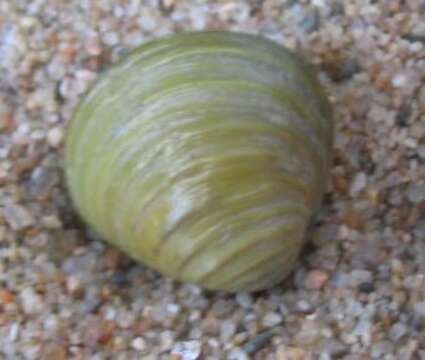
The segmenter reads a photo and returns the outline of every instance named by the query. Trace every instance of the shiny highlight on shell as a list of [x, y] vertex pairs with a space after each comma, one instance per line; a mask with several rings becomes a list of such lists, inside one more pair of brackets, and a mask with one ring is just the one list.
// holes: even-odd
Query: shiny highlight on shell
[[311, 68], [288, 50], [268, 40], [251, 35], [227, 32], [199, 32], [174, 35], [151, 42], [138, 48], [100, 77], [82, 101], [71, 120], [66, 141], [66, 176], [72, 199], [81, 216], [105, 239], [142, 263], [176, 279], [197, 284], [205, 288], [232, 291], [254, 291], [268, 288], [281, 281], [291, 272], [303, 247], [307, 230], [320, 206], [331, 158], [333, 127], [330, 105]]

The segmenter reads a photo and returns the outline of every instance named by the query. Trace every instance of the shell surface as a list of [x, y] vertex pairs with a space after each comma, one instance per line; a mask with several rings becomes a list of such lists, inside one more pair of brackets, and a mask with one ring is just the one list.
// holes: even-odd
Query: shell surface
[[82, 101], [71, 119], [66, 141], [66, 177], [72, 198], [80, 214], [102, 237], [142, 263], [176, 279], [198, 284], [205, 288], [233, 291], [253, 291], [267, 288], [279, 282], [291, 272], [304, 243], [306, 231], [320, 205], [330, 164], [333, 130], [330, 106], [311, 69], [288, 50], [268, 40], [251, 35], [225, 32], [201, 32], [175, 35], [151, 42], [138, 48], [100, 77]]

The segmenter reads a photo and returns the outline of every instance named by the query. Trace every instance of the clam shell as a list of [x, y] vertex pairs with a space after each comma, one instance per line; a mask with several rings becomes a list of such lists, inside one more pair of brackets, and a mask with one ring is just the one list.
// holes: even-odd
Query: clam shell
[[135, 50], [99, 78], [81, 102], [70, 122], [66, 142], [66, 176], [72, 199], [81, 216], [105, 239], [144, 264], [176, 279], [197, 284], [205, 288], [232, 291], [252, 291], [264, 289], [278, 283], [291, 272], [303, 246], [307, 229], [319, 207], [324, 190], [331, 156], [333, 129], [330, 105], [311, 68], [288, 50], [266, 39], [251, 35], [227, 32], [200, 32], [174, 35], [148, 43]]

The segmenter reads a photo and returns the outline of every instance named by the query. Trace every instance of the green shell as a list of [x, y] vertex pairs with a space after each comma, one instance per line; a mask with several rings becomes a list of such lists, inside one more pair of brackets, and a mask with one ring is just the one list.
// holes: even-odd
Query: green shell
[[268, 40], [251, 35], [227, 32], [201, 32], [175, 35], [151, 42], [138, 48], [99, 79], [81, 102], [71, 121], [66, 140], [66, 176], [72, 198], [82, 217], [104, 238], [144, 264], [176, 279], [197, 284], [205, 288], [232, 291], [254, 291], [269, 287], [279, 282], [291, 272], [304, 243], [306, 230], [319, 207], [324, 190], [331, 156], [333, 129], [330, 106], [310, 67], [286, 49]]

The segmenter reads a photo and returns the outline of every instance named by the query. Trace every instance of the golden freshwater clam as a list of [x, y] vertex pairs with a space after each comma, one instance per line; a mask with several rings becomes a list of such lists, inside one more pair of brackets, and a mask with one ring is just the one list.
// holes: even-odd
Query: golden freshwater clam
[[307, 229], [320, 206], [331, 159], [333, 128], [330, 105], [311, 68], [285, 48], [261, 37], [232, 32], [198, 32], [171, 36], [148, 43], [135, 50], [101, 77], [85, 96], [71, 120], [66, 141], [66, 176], [72, 199], [81, 216], [105, 239], [144, 264], [176, 279], [197, 284], [205, 288], [232, 291], [253, 291], [267, 288], [281, 281], [291, 272], [303, 246]]

